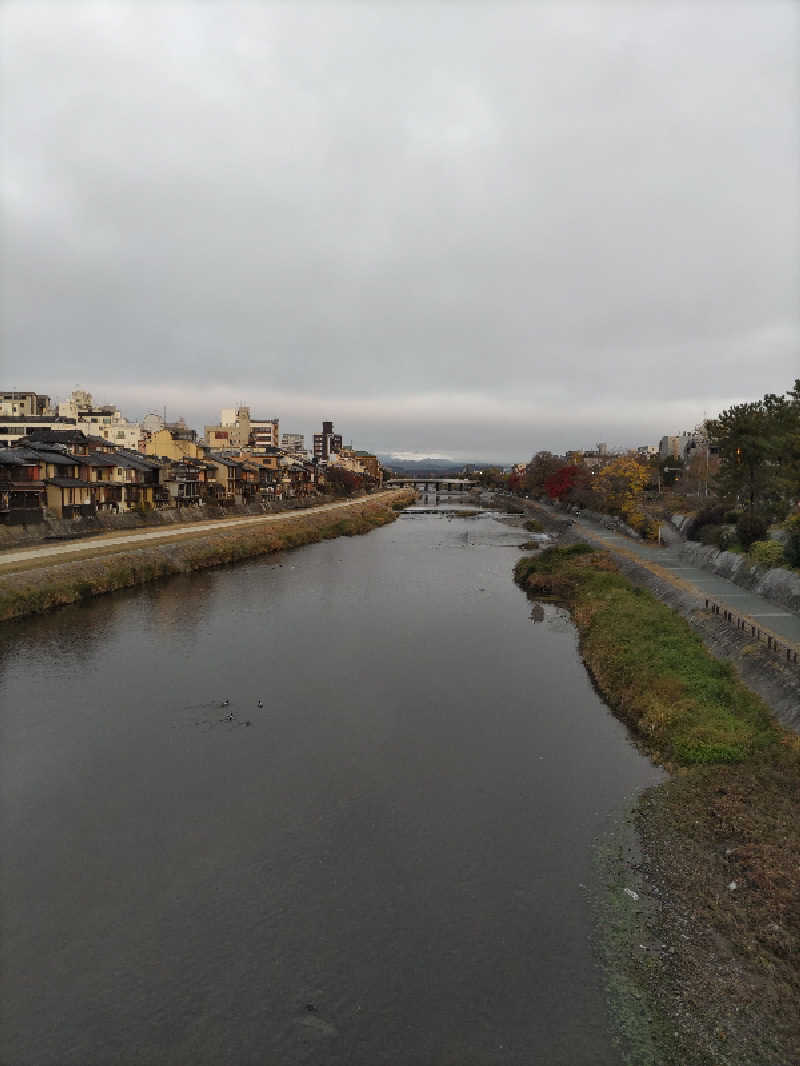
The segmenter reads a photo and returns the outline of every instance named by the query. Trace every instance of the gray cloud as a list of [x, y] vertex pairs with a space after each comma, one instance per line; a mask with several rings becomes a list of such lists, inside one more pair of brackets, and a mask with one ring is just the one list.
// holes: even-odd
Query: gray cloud
[[44, 5], [9, 2], [2, 9], [2, 340], [6, 383], [64, 394], [78, 382], [134, 414], [163, 405], [200, 423], [240, 399], [306, 433], [325, 415], [364, 446], [523, 457], [535, 449], [595, 442], [636, 443], [691, 424], [729, 402], [787, 388], [798, 372], [800, 266], [798, 10], [794, 5], [300, 5]]

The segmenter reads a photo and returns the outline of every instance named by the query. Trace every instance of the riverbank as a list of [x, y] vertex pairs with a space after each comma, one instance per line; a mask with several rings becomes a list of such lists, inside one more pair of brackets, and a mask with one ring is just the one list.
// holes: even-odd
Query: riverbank
[[583, 657], [597, 685], [615, 713], [632, 728], [639, 744], [673, 772], [670, 780], [643, 793], [630, 816], [635, 838], [629, 849], [623, 838], [606, 846], [602, 867], [609, 892], [599, 902], [601, 943], [615, 1012], [629, 1063], [791, 1066], [800, 1060], [800, 743], [778, 725], [764, 702], [742, 684], [729, 664], [715, 661], [686, 621], [643, 589], [634, 587], [618, 570], [609, 554], [576, 544], [519, 561], [514, 577], [532, 598], [556, 599], [569, 607], [579, 632]]
[[141, 547], [81, 542], [82, 558], [61, 562], [31, 559], [27, 564], [19, 563], [0, 578], [0, 621], [6, 621], [84, 600], [104, 593], [132, 587], [170, 576], [222, 565], [343, 535], [350, 536], [368, 532], [394, 520], [398, 510], [416, 498], [413, 492], [398, 490], [375, 497], [361, 498], [339, 506], [266, 517], [262, 520], [204, 531], [185, 530], [177, 537], [154, 538]]
[[22, 525], [0, 524], [0, 551], [33, 546], [59, 540], [83, 540], [118, 532], [122, 533], [159, 528], [173, 528], [211, 521], [223, 524], [233, 519], [251, 516], [272, 515], [305, 510], [336, 501], [332, 495], [318, 495], [283, 500], [255, 501], [223, 507], [211, 502], [198, 506], [176, 507], [143, 511], [130, 510], [122, 513], [100, 512], [95, 515], [71, 519], [47, 517], [41, 522]]

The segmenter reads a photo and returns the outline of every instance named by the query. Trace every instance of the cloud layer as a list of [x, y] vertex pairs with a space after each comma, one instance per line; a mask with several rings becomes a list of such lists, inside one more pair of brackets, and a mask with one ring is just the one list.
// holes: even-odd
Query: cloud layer
[[365, 446], [523, 458], [538, 447], [647, 440], [689, 425], [729, 402], [787, 388], [798, 373], [800, 267], [798, 9], [792, 5], [295, 5], [43, 5], [10, 3], [2, 9], [2, 340], [6, 385], [64, 394], [78, 383], [134, 414], [163, 406], [201, 423], [239, 400], [308, 433], [324, 415]]

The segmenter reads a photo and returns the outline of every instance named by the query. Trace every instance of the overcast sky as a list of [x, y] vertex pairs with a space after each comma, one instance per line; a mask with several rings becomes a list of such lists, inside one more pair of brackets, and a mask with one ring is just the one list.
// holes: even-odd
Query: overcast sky
[[358, 447], [516, 460], [542, 448], [641, 443], [690, 426], [733, 402], [787, 389], [800, 373], [800, 6], [794, 3], [569, 3], [285, 4], [39, 4], [3, 3], [0, 143], [3, 385], [64, 396], [78, 384], [132, 417], [163, 407], [199, 426], [241, 400], [258, 416], [280, 416], [282, 430], [312, 432], [324, 416]]

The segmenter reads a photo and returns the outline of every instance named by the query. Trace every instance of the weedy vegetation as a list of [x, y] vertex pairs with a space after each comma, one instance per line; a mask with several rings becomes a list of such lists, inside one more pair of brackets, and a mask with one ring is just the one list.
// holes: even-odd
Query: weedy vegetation
[[779, 743], [778, 733], [767, 706], [738, 680], [731, 665], [714, 660], [685, 619], [619, 573], [610, 557], [582, 543], [566, 547], [555, 547], [518, 561], [514, 578], [534, 597], [560, 599], [570, 608], [580, 634], [582, 655], [599, 688], [616, 713], [630, 724], [659, 761], [685, 766], [701, 763], [738, 763]]

